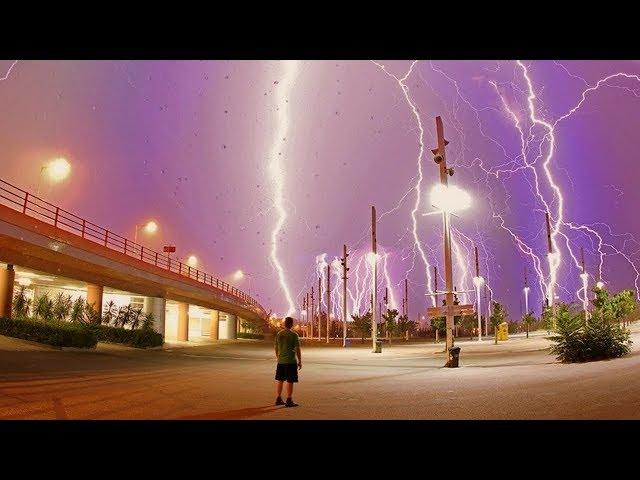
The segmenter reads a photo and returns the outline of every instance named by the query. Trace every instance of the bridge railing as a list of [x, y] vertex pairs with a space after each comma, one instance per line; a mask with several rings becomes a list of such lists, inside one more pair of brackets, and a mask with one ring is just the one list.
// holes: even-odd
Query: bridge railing
[[237, 302], [263, 316], [267, 314], [263, 307], [253, 298], [237, 288], [214, 276], [183, 263], [163, 253], [158, 252], [139, 244], [48, 202], [1, 179], [0, 180], [0, 203], [24, 214], [37, 219], [88, 240], [160, 268], [176, 273], [217, 289], [229, 295]]

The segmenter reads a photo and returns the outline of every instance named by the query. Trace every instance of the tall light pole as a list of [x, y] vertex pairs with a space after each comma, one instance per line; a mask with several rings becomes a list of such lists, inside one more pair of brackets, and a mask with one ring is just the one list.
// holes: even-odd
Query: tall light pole
[[309, 304], [309, 292], [307, 292], [307, 315], [306, 313], [307, 319], [307, 327], [309, 330], [309, 337], [313, 338], [313, 324], [309, 321], [311, 308]]
[[343, 255], [341, 263], [343, 270], [343, 274], [342, 278], [343, 282], [343, 297], [342, 306], [343, 328], [343, 347], [346, 347], [347, 329], [347, 314], [348, 316], [347, 307], [347, 278], [348, 280], [347, 272], [350, 270], [347, 266], [347, 258], [349, 255], [347, 252], [347, 247], [345, 243], [343, 246]]
[[[143, 230], [146, 234], [151, 235], [155, 234], [157, 232], [158, 226], [156, 222], [152, 220], [150, 220], [143, 226]], [[136, 243], [137, 245], [138, 231], [141, 226], [136, 224], [135, 228], [134, 239], [134, 243]]]
[[485, 302], [487, 305], [487, 312], [485, 320], [485, 337], [488, 337], [488, 329], [489, 319], [491, 315], [491, 293], [488, 288], [488, 273], [487, 275], [487, 279], [485, 283]]
[[525, 265], [524, 272], [524, 286], [525, 308], [525, 314], [528, 315], [529, 313], [529, 304], [528, 300], [529, 292], [530, 289], [528, 285], [527, 270], [526, 266]]
[[315, 314], [315, 309], [316, 305], [314, 301], [313, 300], [313, 286], [311, 286], [311, 338], [313, 338], [313, 324], [316, 320], [314, 316]]
[[49, 178], [52, 182], [57, 183], [62, 181], [68, 177], [71, 171], [71, 165], [65, 158], [61, 157], [57, 158], [54, 158], [45, 165], [41, 167], [38, 179], [36, 194], [38, 198], [43, 174], [46, 171]]
[[476, 311], [478, 326], [478, 341], [482, 341], [481, 309], [480, 298], [480, 289], [484, 281], [483, 277], [480, 276], [478, 250], [477, 246], [475, 246], [475, 259], [476, 275], [473, 280], [476, 288]]
[[318, 280], [318, 341], [322, 340], [321, 339], [321, 315], [322, 309], [321, 310], [322, 291], [321, 293], [322, 287], [321, 278], [319, 275]]
[[376, 310], [377, 300], [377, 250], [376, 227], [376, 213], [375, 206], [371, 206], [371, 230], [372, 250], [372, 254], [370, 257], [373, 269], [372, 284], [372, 339], [373, 353], [376, 353], [377, 333], [377, 314]]
[[330, 315], [331, 311], [330, 296], [330, 281], [331, 271], [330, 269], [331, 265], [329, 262], [327, 265], [327, 288], [326, 292], [327, 312], [327, 320], [326, 343], [329, 343]]
[[453, 168], [447, 168], [445, 148], [449, 142], [445, 140], [442, 120], [439, 115], [436, 119], [436, 124], [438, 147], [432, 150], [435, 162], [439, 167], [440, 183], [431, 190], [431, 202], [443, 212], [443, 234], [445, 271], [446, 325], [446, 338], [447, 366], [451, 361], [451, 354], [450, 350], [454, 345], [453, 339], [454, 317], [453, 307], [454, 303], [451, 245], [450, 216], [452, 212], [468, 208], [470, 204], [470, 196], [460, 188], [448, 186], [448, 177], [454, 174]]
[[[437, 295], [438, 289], [438, 279], [437, 266], [434, 265], [434, 284], [435, 300], [436, 306], [439, 306], [438, 302], [439, 300], [438, 293]], [[439, 343], [439, 332], [438, 328], [436, 328], [435, 335], [435, 339], [436, 343]]]

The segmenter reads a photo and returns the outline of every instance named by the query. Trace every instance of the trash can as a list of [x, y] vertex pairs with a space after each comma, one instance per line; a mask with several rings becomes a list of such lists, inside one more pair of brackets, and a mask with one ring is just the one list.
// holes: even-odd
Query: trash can
[[377, 340], [376, 343], [376, 345], [374, 353], [381, 353], [382, 351], [382, 342], [381, 340]]
[[450, 368], [458, 368], [459, 366], [459, 361], [460, 347], [453, 347], [449, 349], [449, 350], [451, 358], [447, 365]]

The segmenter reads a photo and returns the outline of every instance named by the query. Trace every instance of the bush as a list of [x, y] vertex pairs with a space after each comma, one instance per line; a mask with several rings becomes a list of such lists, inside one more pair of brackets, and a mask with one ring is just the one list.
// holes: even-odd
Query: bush
[[238, 333], [237, 334], [237, 338], [254, 339], [264, 339], [264, 335], [262, 334], [253, 333], [247, 332], [240, 332]]
[[161, 334], [150, 329], [137, 329], [133, 330], [120, 327], [115, 327], [104, 325], [90, 325], [88, 328], [96, 333], [97, 338], [100, 342], [124, 344], [138, 348], [143, 348], [162, 346], [165, 340]]
[[0, 334], [11, 337], [23, 339], [55, 346], [62, 347], [94, 348], [98, 342], [96, 334], [80, 326], [69, 323], [52, 320], [45, 322], [29, 319], [16, 319], [0, 318]]
[[610, 321], [599, 310], [595, 310], [586, 323], [583, 312], [574, 313], [565, 305], [558, 305], [558, 311], [556, 317], [556, 335], [551, 338], [556, 344], [551, 347], [551, 353], [555, 354], [557, 359], [563, 362], [583, 362], [620, 357], [630, 352], [630, 333], [627, 329], [615, 322]]

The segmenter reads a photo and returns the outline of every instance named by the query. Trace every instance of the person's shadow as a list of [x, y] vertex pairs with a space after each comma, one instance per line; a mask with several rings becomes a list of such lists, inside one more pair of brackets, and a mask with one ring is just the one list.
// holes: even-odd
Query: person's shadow
[[230, 420], [254, 417], [277, 410], [285, 407], [283, 406], [268, 405], [270, 406], [256, 407], [252, 407], [235, 410], [212, 412], [178, 418], [181, 420], [223, 420], [227, 419]]

